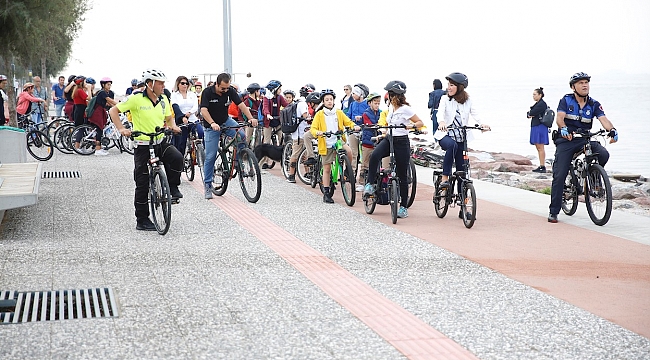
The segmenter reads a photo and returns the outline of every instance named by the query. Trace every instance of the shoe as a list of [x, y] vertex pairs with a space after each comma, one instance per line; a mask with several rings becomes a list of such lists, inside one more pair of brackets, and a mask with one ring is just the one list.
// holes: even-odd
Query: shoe
[[359, 192], [364, 191], [364, 185], [359, 184], [355, 186], [357, 187], [355, 188], [356, 192]]
[[315, 165], [316, 163], [316, 162], [315, 158], [311, 157], [307, 159], [304, 163], [304, 165]]
[[96, 150], [94, 154], [96, 155], [94, 156], [104, 156], [109, 155], [109, 153], [108, 151], [104, 149], [99, 149], [101, 150]]
[[269, 165], [266, 163], [265, 162], [262, 166], [262, 169], [264, 169], [262, 170], [269, 169]]
[[397, 217], [400, 218], [407, 218], [408, 216], [408, 212], [406, 207], [400, 206], [400, 207], [397, 212]]
[[136, 228], [137, 230], [150, 231], [156, 231], [156, 228], [152, 221], [148, 218], [142, 220], [138, 220], [136, 224]]
[[181, 192], [179, 190], [177, 186], [170, 186], [170, 192], [172, 199], [178, 199], [183, 198], [183, 196]]
[[439, 188], [441, 189], [445, 188], [449, 188], [450, 184], [449, 181], [444, 181], [440, 183]]
[[374, 193], [375, 191], [374, 186], [371, 184], [366, 184], [364, 188], [364, 195], [370, 195]]
[[[469, 212], [466, 213], [466, 218], [469, 220], [473, 219], [472, 218], [472, 214]], [[458, 217], [461, 219], [463, 219], [462, 210], [460, 210], [459, 213]]]
[[213, 195], [212, 188], [210, 184], [204, 184], [205, 194], [204, 198], [207, 199], [213, 199]]
[[549, 213], [548, 220], [548, 222], [553, 223], [558, 223], [557, 214], [553, 214]]
[[275, 165], [275, 163], [274, 161], [271, 165], [267, 165], [268, 169], [273, 169]]
[[290, 183], [296, 183], [295, 176], [296, 175], [289, 175], [287, 181]]
[[546, 173], [546, 167], [544, 166], [539, 166], [539, 167], [533, 170], [532, 171], [532, 172], [539, 173]]
[[334, 203], [334, 201], [331, 196], [327, 195], [329, 194], [324, 194], [323, 197], [323, 202], [326, 203]]

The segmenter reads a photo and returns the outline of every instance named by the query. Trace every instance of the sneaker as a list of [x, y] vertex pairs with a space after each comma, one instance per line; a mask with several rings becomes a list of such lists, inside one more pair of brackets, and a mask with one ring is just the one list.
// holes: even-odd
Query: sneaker
[[262, 169], [264, 169], [262, 170], [269, 169], [269, 165], [266, 163], [265, 162], [262, 166]]
[[548, 220], [548, 222], [553, 223], [558, 223], [557, 214], [553, 214], [549, 213]]
[[204, 184], [205, 194], [204, 198], [207, 199], [213, 199], [213, 194], [211, 184]]
[[109, 153], [108, 151], [104, 149], [99, 149], [101, 150], [96, 150], [94, 154], [97, 156], [104, 156], [109, 155]]
[[327, 195], [329, 194], [324, 194], [323, 197], [323, 202], [326, 203], [334, 203], [334, 201], [331, 196]]
[[364, 191], [365, 187], [364, 189], [364, 185], [360, 184], [356, 185], [356, 189], [355, 187], [356, 192], [359, 192]]
[[546, 173], [546, 167], [544, 166], [539, 166], [539, 167], [533, 170], [532, 171], [532, 172], [539, 173]]
[[370, 195], [374, 193], [375, 191], [374, 186], [371, 184], [366, 184], [364, 188], [364, 195]]
[[440, 183], [439, 188], [442, 189], [449, 188], [450, 184], [449, 181], [444, 181]]
[[136, 224], [136, 228], [137, 230], [150, 231], [156, 231], [156, 228], [152, 221], [148, 218], [144, 218], [146, 219], [138, 220]]
[[170, 193], [173, 200], [179, 199], [184, 197], [183, 196], [181, 192], [180, 192], [177, 186], [170, 186]]
[[398, 208], [397, 217], [400, 218], [407, 218], [408, 216], [408, 212], [406, 207], [400, 206], [399, 210]]
[[289, 175], [287, 181], [290, 183], [296, 183], [295, 176], [296, 175]]
[[316, 162], [315, 158], [311, 157], [307, 159], [304, 163], [304, 165], [315, 165], [316, 163]]
[[[472, 214], [469, 212], [466, 213], [466, 218], [469, 220], [473, 219], [472, 218]], [[461, 211], [460, 209], [458, 217], [461, 219], [463, 219], [462, 213], [462, 209]]]

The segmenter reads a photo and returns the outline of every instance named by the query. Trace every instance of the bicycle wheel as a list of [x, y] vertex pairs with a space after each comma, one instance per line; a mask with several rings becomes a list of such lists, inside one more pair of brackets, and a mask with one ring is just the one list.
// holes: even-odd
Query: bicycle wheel
[[121, 150], [131, 155], [133, 155], [135, 146], [134, 145], [134, 140], [129, 137], [124, 137], [126, 136], [121, 135], [118, 141]]
[[68, 122], [67, 118], [62, 117], [58, 117], [60, 118], [55, 119], [48, 124], [46, 129], [46, 133], [48, 136], [53, 142], [54, 136], [56, 132], [60, 127]]
[[169, 185], [166, 175], [162, 169], [158, 168], [153, 170], [150, 186], [150, 206], [153, 222], [155, 225], [156, 229], [160, 235], [165, 235], [170, 227], [171, 217], [171, 197]]
[[196, 146], [196, 160], [201, 178], [202, 182], [204, 179], [204, 173], [203, 171], [205, 159], [205, 151], [202, 143], [197, 143]]
[[417, 176], [415, 164], [413, 158], [409, 158], [409, 166], [407, 170], [408, 193], [408, 197], [407, 208], [412, 206], [416, 195], [417, 185]]
[[389, 194], [390, 200], [389, 198], [391, 213], [391, 219], [393, 224], [396, 224], [397, 220], [397, 214], [399, 206], [400, 199], [399, 192], [399, 186], [397, 178], [392, 178], [388, 184], [389, 190]]
[[218, 196], [222, 196], [226, 192], [228, 185], [230, 177], [230, 171], [225, 153], [219, 152], [217, 156], [214, 167], [214, 175], [212, 183], [212, 190], [214, 194]]
[[[303, 183], [307, 185], [311, 185], [312, 171], [313, 166], [307, 165], [304, 164], [307, 159], [306, 150], [307, 149], [303, 149], [300, 153], [297, 160], [296, 169], [296, 175]], [[315, 188], [315, 182], [313, 186]]]
[[188, 148], [184, 157], [184, 168], [186, 176], [188, 180], [189, 181], [193, 181], [195, 176], [195, 172], [194, 157], [196, 156], [193, 156], [194, 150], [189, 148]]
[[239, 151], [239, 175], [240, 183], [244, 196], [249, 202], [254, 203], [258, 201], [260, 197], [262, 188], [262, 180], [258, 162], [252, 150], [245, 148]]
[[284, 147], [283, 149], [281, 166], [283, 174], [285, 176], [285, 180], [289, 178], [290, 170], [290, 159], [292, 152], [292, 142], [287, 142]]
[[[318, 165], [317, 163], [318, 168], [316, 170], [318, 174], [318, 183], [321, 193], [325, 194], [325, 190], [323, 181], [323, 177], [327, 175], [323, 174], [323, 168], [322, 159], [319, 155]], [[335, 183], [331, 177], [331, 170], [329, 175], [331, 180], [330, 181], [329, 191], [328, 193], [330, 197], [332, 197], [334, 193], [335, 187]], [[334, 166], [334, 162], [330, 165]]]
[[[88, 124], [85, 124], [75, 127], [70, 136], [70, 141], [72, 144], [72, 150], [78, 154], [83, 155], [92, 155], [95, 151], [95, 147], [96, 129], [94, 125]], [[77, 148], [77, 142], [78, 141], [79, 145]]]
[[40, 131], [36, 130], [31, 130], [26, 134], [27, 148], [28, 152], [37, 160], [42, 161], [46, 161], [50, 159], [53, 155], [54, 147], [51, 141], [48, 136], [44, 133]]
[[571, 168], [565, 180], [564, 184], [562, 200], [562, 209], [565, 214], [571, 216], [576, 212], [578, 205], [578, 185], [577, 178], [575, 174], [575, 171]]
[[434, 207], [436, 214], [439, 218], [444, 218], [447, 213], [449, 206], [448, 188], [440, 188], [441, 178], [439, 175], [434, 175], [434, 188], [435, 190], [433, 198]]
[[74, 127], [72, 124], [64, 124], [59, 127], [55, 132], [54, 136], [54, 140], [53, 142], [55, 147], [61, 152], [65, 154], [70, 154], [74, 152], [70, 149], [68, 149], [67, 144], [70, 134]]
[[339, 160], [339, 182], [341, 186], [341, 190], [345, 201], [348, 206], [353, 206], [355, 202], [356, 196], [355, 183], [354, 170], [351, 165], [350, 161], [346, 155], [340, 155]]
[[610, 182], [606, 172], [603, 167], [597, 164], [592, 164], [589, 168], [588, 176], [586, 182], [585, 200], [589, 216], [594, 224], [601, 226], [605, 225], [608, 221], [611, 215], [612, 207], [612, 195]]
[[[377, 193], [370, 195], [363, 195], [362, 197], [364, 204], [364, 208], [367, 214], [372, 214], [374, 211], [376, 207], [377, 201]], [[376, 185], [375, 188], [379, 190], [379, 185]], [[380, 176], [378, 174], [377, 179], [380, 179]]]
[[468, 229], [472, 227], [476, 218], [476, 197], [475, 190], [472, 183], [465, 182], [461, 187], [461, 203], [462, 219], [465, 226]]

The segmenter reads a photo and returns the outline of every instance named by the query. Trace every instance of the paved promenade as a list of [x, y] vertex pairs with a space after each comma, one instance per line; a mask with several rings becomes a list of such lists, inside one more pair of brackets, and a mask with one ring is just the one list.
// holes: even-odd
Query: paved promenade
[[337, 188], [334, 205], [323, 204], [319, 194], [307, 186], [287, 183], [276, 168], [263, 175], [263, 194], [257, 204], [248, 204], [236, 183], [230, 185], [226, 196], [204, 201], [199, 181], [182, 183], [182, 203], [173, 206], [172, 226], [166, 236], [134, 230], [132, 156], [113, 151], [106, 157], [55, 154], [43, 167], [43, 171], [80, 171], [81, 178], [41, 179], [39, 204], [7, 212], [0, 228], [0, 290], [33, 291], [111, 287], [120, 312], [117, 318], [66, 320], [0, 325], [0, 359], [57, 359], [61, 358], [144, 359], [164, 358], [197, 359], [650, 359], [650, 218], [615, 212], [605, 228], [590, 224], [583, 203], [574, 217], [560, 216], [560, 224], [547, 224], [548, 196], [488, 183], [477, 183], [478, 217], [473, 229], [465, 229], [452, 208], [445, 219], [436, 218], [431, 201], [431, 170], [418, 167], [419, 190], [408, 218], [389, 225], [389, 208], [379, 205], [374, 215], [366, 215], [359, 197], [355, 207], [346, 207]]

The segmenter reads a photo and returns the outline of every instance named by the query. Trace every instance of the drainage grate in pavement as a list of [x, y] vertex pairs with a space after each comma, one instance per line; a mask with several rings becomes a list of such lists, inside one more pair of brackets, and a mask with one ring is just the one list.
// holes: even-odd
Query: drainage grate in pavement
[[111, 288], [95, 288], [91, 289], [84, 289], [32, 292], [0, 291], [0, 302], [2, 306], [0, 314], [0, 325], [4, 324], [71, 319], [117, 317], [118, 315], [116, 299]]
[[43, 179], [48, 178], [81, 178], [81, 175], [79, 171], [56, 171], [54, 172], [50, 171], [46, 171], [42, 173], [42, 177]]

